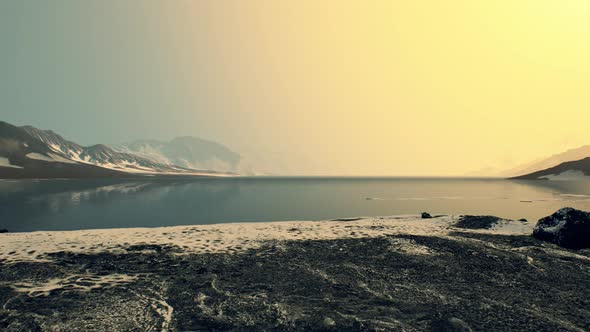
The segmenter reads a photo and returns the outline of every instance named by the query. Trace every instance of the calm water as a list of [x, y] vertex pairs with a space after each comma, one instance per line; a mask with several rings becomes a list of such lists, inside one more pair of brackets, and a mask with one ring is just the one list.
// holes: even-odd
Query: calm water
[[356, 216], [414, 214], [425, 211], [435, 214], [489, 214], [510, 218], [526, 218], [534, 221], [566, 205], [590, 210], [590, 182], [578, 181], [518, 181], [487, 179], [334, 178], [235, 178], [231, 179], [165, 180], [116, 182], [112, 180], [88, 180], [0, 181], [0, 227], [11, 231], [64, 230], [123, 227], [141, 227], [259, 221], [288, 220], [314, 220]]

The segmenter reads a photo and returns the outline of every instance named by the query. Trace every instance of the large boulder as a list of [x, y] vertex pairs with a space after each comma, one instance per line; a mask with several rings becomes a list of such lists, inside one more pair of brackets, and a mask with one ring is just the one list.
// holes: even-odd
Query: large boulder
[[574, 249], [590, 248], [590, 213], [572, 208], [562, 208], [550, 216], [540, 219], [534, 229], [533, 236], [538, 239], [554, 243], [562, 247]]

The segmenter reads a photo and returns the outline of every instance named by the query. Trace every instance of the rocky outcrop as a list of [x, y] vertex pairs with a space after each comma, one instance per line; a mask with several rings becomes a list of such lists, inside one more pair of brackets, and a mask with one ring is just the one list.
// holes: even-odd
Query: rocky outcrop
[[540, 219], [533, 231], [533, 236], [538, 239], [554, 243], [560, 246], [573, 249], [590, 248], [590, 213], [572, 208], [563, 208], [550, 216]]

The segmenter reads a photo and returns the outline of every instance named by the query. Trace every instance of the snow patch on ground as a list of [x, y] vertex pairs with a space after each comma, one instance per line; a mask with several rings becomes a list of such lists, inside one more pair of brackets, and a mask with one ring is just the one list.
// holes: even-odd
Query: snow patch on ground
[[[450, 232], [456, 231], [478, 233], [513, 235], [531, 235], [533, 228], [533, 224], [510, 221], [513, 226], [506, 225], [492, 229], [474, 230], [459, 229], [454, 227], [460, 216], [443, 216], [425, 220], [415, 215], [402, 216], [353, 218], [349, 221], [291, 221], [252, 223], [230, 223], [207, 225], [181, 226], [150, 228], [130, 228], [66, 231], [15, 233], [0, 234], [0, 262], [31, 261], [48, 261], [52, 259], [45, 254], [65, 251], [90, 254], [105, 252], [124, 253], [127, 246], [146, 244], [168, 245], [182, 248], [184, 253], [217, 253], [238, 252], [258, 247], [267, 241], [302, 240], [325, 240], [345, 238], [365, 238], [399, 234], [429, 236], [448, 236]], [[418, 256], [432, 254], [428, 249], [412, 241], [396, 240], [391, 242], [391, 250], [398, 251]]]
[[51, 292], [56, 290], [69, 291], [79, 291], [83, 292], [95, 289], [113, 287], [135, 281], [138, 278], [135, 276], [120, 274], [103, 275], [103, 276], [88, 274], [72, 275], [62, 278], [55, 278], [42, 282], [30, 280], [15, 283], [10, 287], [17, 292], [26, 293], [31, 297], [48, 296]]
[[390, 250], [397, 252], [399, 252], [410, 255], [424, 256], [425, 255], [434, 255], [434, 254], [429, 247], [421, 245], [412, 240], [400, 238], [391, 238], [387, 240], [391, 243]]
[[127, 161], [119, 164], [107, 163], [94, 163], [94, 165], [109, 169], [126, 172], [131, 174], [152, 175], [173, 175], [196, 176], [204, 176], [227, 177], [231, 177], [236, 176], [232, 174], [215, 173], [204, 171], [203, 172], [186, 170], [187, 171], [180, 170], [176, 171], [164, 171], [160, 170], [139, 165], [136, 163], [131, 163]]
[[66, 151], [62, 151], [60, 147], [59, 146], [59, 145], [52, 143], [48, 143], [48, 146], [53, 150], [57, 152], [64, 152]]
[[50, 162], [55, 162], [55, 160], [48, 156], [38, 153], [30, 153], [25, 156], [30, 159], [45, 161]]
[[77, 163], [73, 161], [52, 153], [48, 153], [48, 155], [46, 155], [38, 153], [30, 153], [25, 156], [30, 159], [39, 160], [49, 162], [59, 162], [64, 163], [75, 164]]
[[23, 167], [11, 164], [9, 159], [5, 157], [0, 157], [0, 167], [5, 167], [14, 168], [23, 169]]

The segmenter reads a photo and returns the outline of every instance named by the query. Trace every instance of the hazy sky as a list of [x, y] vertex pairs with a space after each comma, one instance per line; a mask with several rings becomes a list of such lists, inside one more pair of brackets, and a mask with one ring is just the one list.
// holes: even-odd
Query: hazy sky
[[84, 144], [102, 142], [113, 143], [141, 138], [167, 139], [184, 134], [216, 140], [265, 163], [274, 162], [283, 170], [303, 174], [412, 175], [456, 175], [487, 167], [504, 168], [590, 142], [590, 0], [403, 1], [231, 0], [157, 1], [141, 0], [51, 1], [0, 1], [0, 120], [52, 129]]

